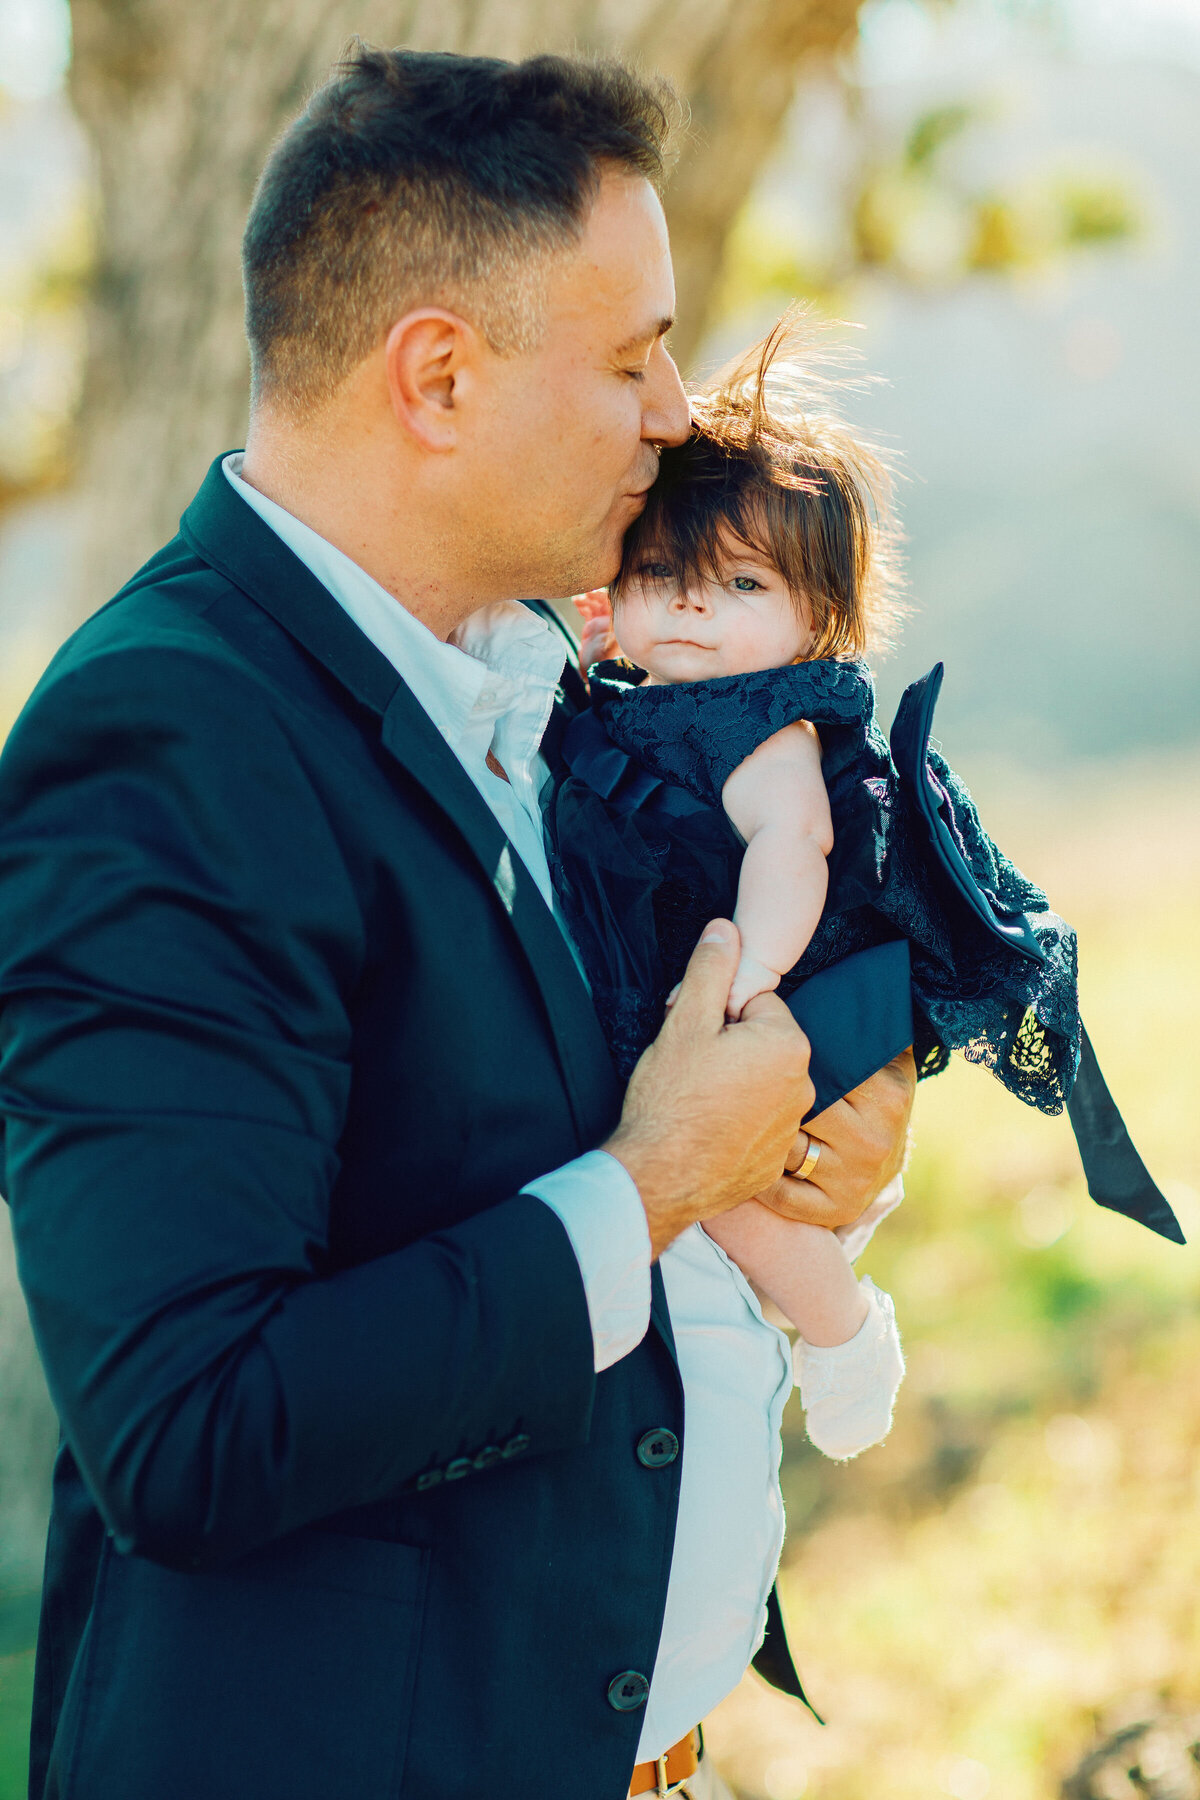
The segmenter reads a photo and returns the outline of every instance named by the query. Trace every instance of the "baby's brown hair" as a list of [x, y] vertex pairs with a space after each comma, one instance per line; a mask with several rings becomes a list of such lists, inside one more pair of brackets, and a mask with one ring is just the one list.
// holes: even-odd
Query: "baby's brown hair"
[[815, 632], [811, 658], [853, 655], [888, 646], [902, 612], [891, 472], [881, 452], [850, 429], [833, 408], [836, 394], [862, 384], [835, 372], [848, 360], [825, 340], [826, 331], [799, 307], [784, 316], [767, 337], [725, 368], [691, 399], [693, 434], [683, 446], [665, 449], [645, 511], [626, 536], [622, 566], [610, 594], [619, 606], [623, 587], [649, 555], [668, 563], [679, 582], [716, 577], [722, 538], [738, 539], [759, 552], [781, 573], [790, 591], [809, 605]]

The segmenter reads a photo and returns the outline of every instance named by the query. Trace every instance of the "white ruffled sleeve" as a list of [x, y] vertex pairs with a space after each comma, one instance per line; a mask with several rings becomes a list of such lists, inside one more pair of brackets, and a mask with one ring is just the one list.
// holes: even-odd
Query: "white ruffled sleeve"
[[829, 1347], [812, 1346], [799, 1337], [793, 1345], [794, 1375], [805, 1411], [808, 1437], [823, 1454], [835, 1460], [848, 1460], [883, 1439], [891, 1428], [893, 1403], [906, 1370], [891, 1298], [864, 1275], [860, 1284], [869, 1299], [868, 1316], [854, 1337], [843, 1344]]

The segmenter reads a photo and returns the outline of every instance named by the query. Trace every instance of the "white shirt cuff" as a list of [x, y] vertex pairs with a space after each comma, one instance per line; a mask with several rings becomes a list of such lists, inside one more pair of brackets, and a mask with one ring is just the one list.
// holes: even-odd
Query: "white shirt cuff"
[[649, 1325], [651, 1294], [651, 1250], [647, 1219], [636, 1185], [620, 1161], [602, 1151], [593, 1151], [523, 1187], [522, 1192], [541, 1199], [561, 1219], [579, 1264], [592, 1327], [595, 1371], [600, 1373], [629, 1353], [643, 1338]]

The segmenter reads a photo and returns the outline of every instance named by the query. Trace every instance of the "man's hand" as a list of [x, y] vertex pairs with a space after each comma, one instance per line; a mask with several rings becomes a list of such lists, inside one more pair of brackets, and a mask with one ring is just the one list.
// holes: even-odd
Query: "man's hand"
[[814, 1119], [807, 1121], [786, 1159], [788, 1171], [804, 1163], [809, 1136], [820, 1145], [819, 1161], [810, 1179], [802, 1181], [787, 1173], [755, 1196], [761, 1203], [785, 1217], [834, 1228], [852, 1224], [903, 1167], [908, 1147], [908, 1126], [916, 1085], [915, 1063], [910, 1049]]
[[602, 1148], [623, 1163], [637, 1186], [646, 1211], [654, 1258], [694, 1220], [713, 1216], [776, 1186], [814, 1092], [808, 1072], [809, 1045], [783, 1003], [770, 993], [751, 1000], [737, 1023], [725, 1024], [725, 1007], [739, 957], [740, 937], [732, 923], [720, 919], [706, 927], [663, 1028], [633, 1070], [618, 1130]]

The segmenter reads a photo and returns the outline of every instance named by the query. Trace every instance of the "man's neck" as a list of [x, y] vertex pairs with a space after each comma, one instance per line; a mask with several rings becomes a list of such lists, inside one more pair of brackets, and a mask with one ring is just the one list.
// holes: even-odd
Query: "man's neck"
[[381, 459], [370, 456], [370, 439], [346, 443], [335, 425], [310, 431], [271, 416], [258, 415], [252, 420], [241, 473], [244, 480], [350, 558], [435, 635], [444, 640], [480, 603], [479, 595], [457, 574], [450, 537], [429, 528], [429, 508], [397, 503], [398, 480], [381, 478]]

